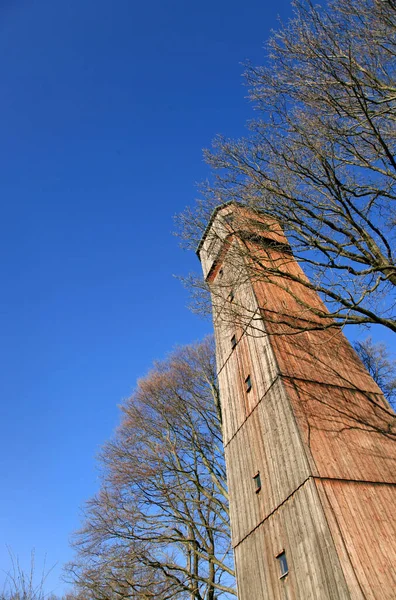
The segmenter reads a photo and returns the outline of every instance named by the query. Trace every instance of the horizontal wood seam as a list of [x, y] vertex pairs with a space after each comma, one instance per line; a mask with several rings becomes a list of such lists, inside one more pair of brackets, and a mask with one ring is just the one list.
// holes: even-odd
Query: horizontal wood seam
[[287, 502], [309, 481], [327, 481], [345, 483], [352, 483], [370, 485], [383, 485], [392, 487], [396, 487], [396, 484], [393, 482], [385, 482], [349, 479], [325, 477], [316, 476], [310, 475], [277, 506], [266, 516], [247, 534], [233, 547], [235, 549], [264, 523], [271, 517]]
[[246, 416], [244, 420], [228, 441], [227, 443], [223, 445], [226, 449], [229, 444], [235, 437], [245, 424], [246, 422], [249, 418], [256, 410], [261, 403], [281, 376], [281, 375], [278, 374], [272, 382], [261, 398], [259, 399], [257, 403], [253, 408], [250, 413]]
[[236, 548], [253, 533], [265, 522], [272, 516], [290, 499], [308, 482], [314, 477], [310, 476], [304, 480], [296, 489], [292, 491], [290, 495], [286, 498], [272, 511], [265, 517], [246, 535], [232, 548]]

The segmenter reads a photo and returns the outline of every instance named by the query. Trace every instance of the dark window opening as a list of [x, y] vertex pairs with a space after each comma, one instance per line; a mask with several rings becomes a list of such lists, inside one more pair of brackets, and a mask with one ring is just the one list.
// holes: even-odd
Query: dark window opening
[[231, 225], [233, 222], [234, 217], [232, 213], [228, 213], [230, 214], [227, 214], [223, 217], [225, 222], [229, 225]]
[[251, 376], [249, 374], [245, 380], [246, 390], [246, 392], [250, 392], [250, 391], [252, 388]]
[[230, 302], [233, 302], [234, 298], [235, 298], [234, 293], [234, 292], [232, 289], [229, 294], [228, 298]]
[[285, 551], [283, 551], [278, 555], [276, 557], [277, 559], [279, 564], [280, 570], [280, 578], [281, 578], [285, 577], [288, 573], [289, 570]]
[[236, 337], [234, 334], [231, 339], [231, 344], [233, 350], [236, 347], [237, 343]]
[[261, 488], [261, 482], [260, 473], [258, 472], [253, 478], [255, 485], [255, 492], [258, 493], [260, 492]]
[[223, 268], [220, 269], [218, 274], [220, 278], [222, 277], [224, 273]]

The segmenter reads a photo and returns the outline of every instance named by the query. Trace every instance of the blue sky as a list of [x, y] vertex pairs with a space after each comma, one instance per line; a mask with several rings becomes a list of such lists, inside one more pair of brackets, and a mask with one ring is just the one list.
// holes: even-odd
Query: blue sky
[[187, 294], [174, 275], [200, 268], [194, 255], [182, 251], [173, 235], [173, 217], [196, 197], [195, 183], [208, 173], [202, 159], [202, 150], [218, 132], [235, 137], [243, 133], [245, 120], [252, 115], [241, 80], [242, 61], [263, 62], [263, 45], [280, 14], [285, 19], [292, 13], [289, 2], [217, 0], [210, 2], [107, 0], [4, 0], [0, 2], [0, 110], [2, 126], [0, 148], [1, 179], [0, 260], [2, 291], [0, 302], [1, 358], [0, 468], [3, 492], [0, 496], [0, 569], [8, 568], [7, 543], [26, 566], [32, 548], [36, 549], [38, 566], [47, 554], [47, 565], [58, 563], [48, 581], [49, 590], [60, 594], [65, 586], [58, 580], [62, 565], [72, 556], [67, 540], [79, 524], [81, 506], [98, 488], [95, 456], [120, 419], [117, 405], [132, 392], [137, 378], [145, 374], [154, 360], [165, 356], [174, 346], [199, 339], [212, 328], [187, 310]]

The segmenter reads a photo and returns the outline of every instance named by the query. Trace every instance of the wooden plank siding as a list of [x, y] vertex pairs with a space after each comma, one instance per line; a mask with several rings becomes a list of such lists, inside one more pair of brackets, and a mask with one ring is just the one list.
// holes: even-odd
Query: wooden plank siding
[[[295, 420], [281, 381], [278, 379], [269, 390], [238, 432], [225, 447], [230, 499], [230, 514], [232, 526], [232, 537], [234, 547], [238, 544], [293, 493], [309, 476], [311, 470], [309, 466]], [[256, 494], [253, 478], [259, 471], [262, 489]]]
[[[307, 279], [293, 257], [286, 239], [276, 223], [267, 224], [261, 216], [233, 205], [228, 205], [215, 212], [199, 248], [204, 274], [212, 292], [217, 364], [223, 416], [223, 433], [230, 500], [230, 518], [240, 600], [386, 599], [396, 598], [396, 576], [391, 564], [396, 564], [396, 466], [395, 415], [339, 328], [320, 329], [324, 317], [308, 312], [305, 304], [325, 313], [326, 308], [317, 294], [286, 275]], [[290, 572], [281, 579], [276, 555], [285, 550]], [[280, 279], [272, 270], [281, 264], [286, 276]], [[260, 472], [261, 489], [257, 494], [253, 478]], [[248, 375], [252, 385], [249, 391], [245, 388]]]
[[366, 481], [396, 483], [396, 445], [394, 436], [388, 434], [389, 410], [383, 407], [381, 396], [374, 396], [352, 389], [335, 387], [331, 388], [310, 382], [294, 381], [285, 381], [284, 383], [307, 450], [315, 464], [317, 474], [321, 477]]
[[[279, 375], [267, 336], [259, 337], [250, 337], [245, 333], [239, 339], [235, 349], [231, 350], [230, 338], [227, 339], [229, 355], [219, 370], [218, 375], [224, 414], [223, 420], [224, 424], [223, 439], [226, 445], [271, 386]], [[247, 393], [245, 381], [250, 374], [252, 385], [252, 389]]]
[[[301, 487], [242, 542], [234, 550], [237, 567], [238, 587], [239, 597], [254, 600], [264, 599], [273, 600], [351, 600], [363, 600], [364, 595], [350, 595], [331, 534], [313, 481], [309, 480]], [[284, 549], [289, 567], [288, 576], [280, 578], [279, 565], [276, 556]]]
[[396, 596], [396, 565], [395, 561], [396, 551], [396, 517], [395, 513], [396, 501], [396, 486], [357, 482], [346, 482], [338, 480], [323, 480], [316, 482], [322, 502], [328, 516], [331, 531], [339, 556], [343, 553], [347, 555], [341, 563], [345, 567], [350, 562], [353, 571], [344, 567], [344, 573], [349, 586], [357, 594], [355, 579], [367, 600], [394, 600]]

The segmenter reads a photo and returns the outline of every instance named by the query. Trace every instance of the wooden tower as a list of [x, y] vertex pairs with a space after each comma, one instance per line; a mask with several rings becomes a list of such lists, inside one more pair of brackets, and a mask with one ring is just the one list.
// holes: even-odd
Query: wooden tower
[[[322, 328], [326, 309], [316, 292], [298, 283], [306, 277], [294, 258], [283, 232], [256, 213], [231, 203], [218, 207], [214, 212], [197, 250], [212, 296], [218, 372], [223, 416], [223, 434], [229, 486], [232, 539], [235, 556], [239, 600], [339, 600], [394, 600], [396, 596], [396, 416], [338, 327]], [[276, 275], [280, 265], [284, 273], [283, 278]]]

